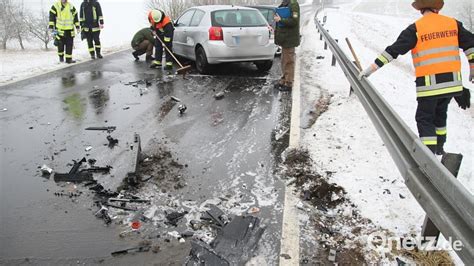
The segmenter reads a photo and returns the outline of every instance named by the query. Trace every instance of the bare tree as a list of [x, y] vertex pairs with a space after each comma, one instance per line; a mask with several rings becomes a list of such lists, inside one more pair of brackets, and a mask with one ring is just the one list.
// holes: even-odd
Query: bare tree
[[13, 27], [13, 22], [10, 16], [9, 8], [10, 9], [12, 4], [11, 0], [0, 0], [0, 37], [2, 44], [2, 49], [5, 50], [7, 49], [7, 42], [12, 38], [14, 34]]
[[49, 14], [47, 11], [41, 10], [41, 14], [34, 16], [36, 15], [29, 14], [31, 15], [25, 17], [25, 23], [27, 26], [27, 28], [31, 35], [36, 39], [37, 39], [43, 43], [45, 49], [47, 50], [49, 49], [48, 45], [52, 40], [51, 32], [50, 34], [48, 27], [49, 21]]
[[182, 0], [149, 0], [148, 4], [147, 2], [147, 7], [150, 9], [159, 9], [164, 11], [166, 15], [170, 16], [172, 19], [176, 19], [181, 13], [183, 11], [189, 7], [190, 7], [190, 1]]
[[0, 0], [0, 18], [1, 16], [0, 25], [0, 31], [2, 43], [2, 47], [4, 50], [7, 49], [7, 42], [12, 39], [17, 39], [21, 47], [21, 49], [25, 49], [24, 45], [24, 41], [28, 38], [29, 33], [26, 24], [23, 19], [26, 13], [23, 3], [23, 1], [18, 1], [14, 2], [10, 0]]

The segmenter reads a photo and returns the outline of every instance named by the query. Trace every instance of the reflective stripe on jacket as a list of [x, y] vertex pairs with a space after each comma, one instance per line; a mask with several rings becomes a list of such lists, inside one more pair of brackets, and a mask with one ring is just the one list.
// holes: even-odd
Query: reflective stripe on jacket
[[[412, 51], [413, 64], [415, 68], [415, 72], [417, 79], [425, 80], [421, 84], [417, 84], [417, 97], [424, 97], [455, 93], [462, 91], [461, 64], [459, 50], [458, 31], [458, 25], [455, 19], [437, 14], [429, 14], [420, 19], [415, 23], [417, 32], [417, 45]], [[452, 79], [448, 82], [437, 82], [436, 75], [438, 74], [451, 75]]]
[[73, 30], [75, 25], [74, 24], [74, 17], [76, 12], [70, 4], [68, 1], [63, 7], [61, 1], [54, 3], [54, 5], [56, 10], [56, 28], [59, 30]]

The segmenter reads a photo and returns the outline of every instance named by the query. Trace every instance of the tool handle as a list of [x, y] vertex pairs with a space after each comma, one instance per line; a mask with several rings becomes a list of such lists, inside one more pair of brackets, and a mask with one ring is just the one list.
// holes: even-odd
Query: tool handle
[[346, 41], [348, 45], [355, 60], [357, 68], [360, 70], [358, 71], [362, 71], [362, 67], [360, 62], [351, 44], [351, 43], [348, 38], [345, 38]]
[[168, 52], [178, 64], [182, 69], [183, 67], [183, 66], [180, 62], [175, 56], [164, 43], [154, 31], [152, 31], [152, 33], [155, 37], [157, 39], [161, 42], [162, 45]]

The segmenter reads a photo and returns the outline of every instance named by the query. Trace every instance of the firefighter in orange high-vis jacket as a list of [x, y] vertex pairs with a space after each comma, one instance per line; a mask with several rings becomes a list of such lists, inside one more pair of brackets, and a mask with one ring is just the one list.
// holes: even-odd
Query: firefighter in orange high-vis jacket
[[[172, 20], [161, 10], [151, 10], [148, 15], [148, 19], [151, 25], [151, 29], [155, 32], [157, 36], [160, 40], [155, 40], [155, 59], [150, 66], [152, 68], [160, 68], [162, 65], [163, 48], [162, 41], [171, 52], [172, 50], [172, 45], [174, 30], [174, 26]], [[166, 61], [165, 70], [171, 70], [173, 66], [173, 59], [171, 54], [166, 50]]]
[[367, 77], [386, 64], [411, 50], [416, 77], [416, 86], [418, 106], [416, 113], [416, 119], [419, 136], [424, 144], [434, 153], [440, 155], [444, 154], [444, 146], [447, 135], [447, 111], [449, 103], [453, 96], [462, 110], [470, 107], [470, 91], [463, 87], [461, 75], [461, 61], [459, 48], [463, 50], [468, 59], [470, 67], [470, 81], [474, 83], [474, 35], [463, 27], [462, 23], [452, 18], [438, 14], [444, 5], [444, 0], [416, 0], [411, 6], [420, 11], [423, 16], [402, 32], [395, 43], [385, 49], [372, 65], [360, 73], [359, 78]]

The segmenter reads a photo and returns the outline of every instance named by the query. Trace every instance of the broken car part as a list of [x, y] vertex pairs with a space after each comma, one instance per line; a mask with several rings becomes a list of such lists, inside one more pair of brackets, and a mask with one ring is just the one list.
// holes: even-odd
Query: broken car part
[[110, 133], [116, 130], [116, 126], [106, 126], [102, 127], [89, 127], [84, 130], [104, 131], [108, 131], [106, 132]]

